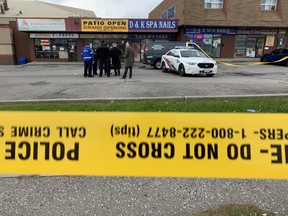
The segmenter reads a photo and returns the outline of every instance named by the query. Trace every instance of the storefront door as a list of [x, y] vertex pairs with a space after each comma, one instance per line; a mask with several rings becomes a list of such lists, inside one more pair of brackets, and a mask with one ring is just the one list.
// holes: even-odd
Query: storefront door
[[76, 49], [77, 51], [76, 46], [76, 41], [68, 41], [68, 61], [71, 62], [77, 62], [77, 54]]
[[260, 57], [262, 54], [263, 56], [265, 43], [265, 38], [263, 37], [258, 37], [257, 40], [256, 55], [256, 57]]
[[257, 38], [254, 36], [248, 36], [246, 42], [246, 48], [245, 57], [249, 57], [253, 58], [256, 57], [256, 48]]
[[211, 56], [215, 58], [220, 58], [221, 50], [221, 35], [214, 35], [213, 38], [213, 43]]

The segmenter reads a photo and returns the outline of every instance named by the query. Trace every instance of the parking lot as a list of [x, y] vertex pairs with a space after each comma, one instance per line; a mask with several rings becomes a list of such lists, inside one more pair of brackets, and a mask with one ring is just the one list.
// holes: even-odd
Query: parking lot
[[[242, 179], [172, 178], [158, 178], [91, 176], [74, 177], [66, 176], [1, 176], [0, 181], [0, 215], [107, 215], [178, 216], [189, 216], [193, 213], [213, 208], [226, 204], [247, 204], [271, 211], [278, 215], [288, 215], [287, 181]], [[218, 73], [215, 77], [195, 76], [182, 77], [172, 73], [164, 73], [149, 66], [137, 62], [134, 66], [134, 73], [132, 79], [120, 80], [119, 76], [83, 78], [83, 64], [33, 64], [9, 66], [0, 66], [0, 102], [18, 101], [91, 100], [107, 100], [145, 98], [176, 98], [223, 97], [271, 95], [288, 95], [287, 67], [272, 65], [250, 65], [255, 62], [238, 62], [234, 61], [232, 66], [220, 64]], [[253, 211], [250, 215], [256, 215]]]
[[[37, 100], [81, 100], [85, 99], [92, 100], [103, 99], [107, 100], [139, 98], [160, 98], [182, 97], [186, 98], [201, 97], [215, 97], [260, 95], [281, 94], [288, 94], [288, 77], [287, 67], [283, 66], [269, 65], [250, 65], [255, 62], [245, 62], [230, 62], [236, 66], [229, 66], [218, 63], [218, 73], [215, 77], [197, 76], [191, 76], [181, 77], [174, 73], [164, 73], [160, 70], [156, 70], [152, 67], [139, 63], [135, 63], [133, 70], [133, 75], [132, 79], [123, 80], [113, 76], [113, 70], [110, 77], [105, 76], [101, 77], [83, 78], [83, 66], [81, 63], [71, 64], [33, 64], [9, 66], [0, 66], [0, 77], [2, 81], [0, 85], [1, 96], [0, 101]], [[121, 71], [123, 74], [123, 67]]]

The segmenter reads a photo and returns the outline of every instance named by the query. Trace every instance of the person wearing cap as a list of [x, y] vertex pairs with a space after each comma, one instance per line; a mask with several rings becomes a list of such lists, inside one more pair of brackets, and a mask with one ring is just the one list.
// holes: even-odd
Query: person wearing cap
[[112, 45], [111, 52], [112, 64], [114, 67], [115, 76], [120, 76], [120, 71], [121, 65], [120, 56], [122, 55], [122, 51], [118, 48], [116, 43], [113, 43]]
[[81, 53], [82, 59], [84, 62], [84, 77], [93, 77], [92, 72], [92, 66], [94, 59], [94, 53], [92, 49], [91, 48], [89, 43], [86, 43], [82, 49]]
[[96, 52], [96, 53], [98, 60], [100, 71], [99, 77], [102, 77], [103, 72], [103, 68], [105, 71], [105, 75], [106, 73], [109, 78], [110, 74], [110, 50], [104, 40], [102, 40], [100, 46], [97, 47]]

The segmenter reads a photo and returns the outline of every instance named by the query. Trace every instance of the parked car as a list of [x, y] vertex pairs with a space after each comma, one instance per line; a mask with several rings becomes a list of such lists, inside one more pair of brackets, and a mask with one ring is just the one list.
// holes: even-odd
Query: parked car
[[275, 50], [270, 53], [265, 54], [260, 57], [260, 61], [263, 62], [269, 62], [277, 64], [282, 65], [288, 66], [288, 49], [286, 48], [280, 48]]
[[187, 45], [189, 46], [193, 46], [195, 49], [194, 44], [195, 43], [190, 43], [186, 44], [185, 42], [173, 41], [160, 42], [150, 41], [146, 41], [144, 45], [143, 62], [144, 64], [148, 64], [152, 66], [156, 69], [161, 69], [161, 58], [163, 54], [174, 48], [181, 46], [183, 47]]
[[187, 48], [175, 48], [177, 49], [172, 49], [162, 56], [161, 63], [163, 72], [172, 71], [176, 72], [181, 76], [185, 76], [186, 74], [190, 74], [194, 75], [198, 74], [202, 74], [210, 77], [214, 76], [217, 72], [218, 68], [216, 61], [213, 60], [209, 58], [200, 51], [195, 49]]

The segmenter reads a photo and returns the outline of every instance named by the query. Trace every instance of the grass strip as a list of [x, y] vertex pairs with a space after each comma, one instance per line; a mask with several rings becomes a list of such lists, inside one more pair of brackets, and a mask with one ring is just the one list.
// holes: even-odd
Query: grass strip
[[288, 99], [285, 97], [266, 97], [264, 98], [253, 98], [219, 99], [208, 99], [186, 100], [137, 100], [129, 101], [85, 102], [42, 102], [20, 103], [4, 103], [0, 104], [0, 110], [3, 111], [80, 111], [115, 112], [226, 112], [233, 113], [244, 112], [275, 113], [288, 113]]

